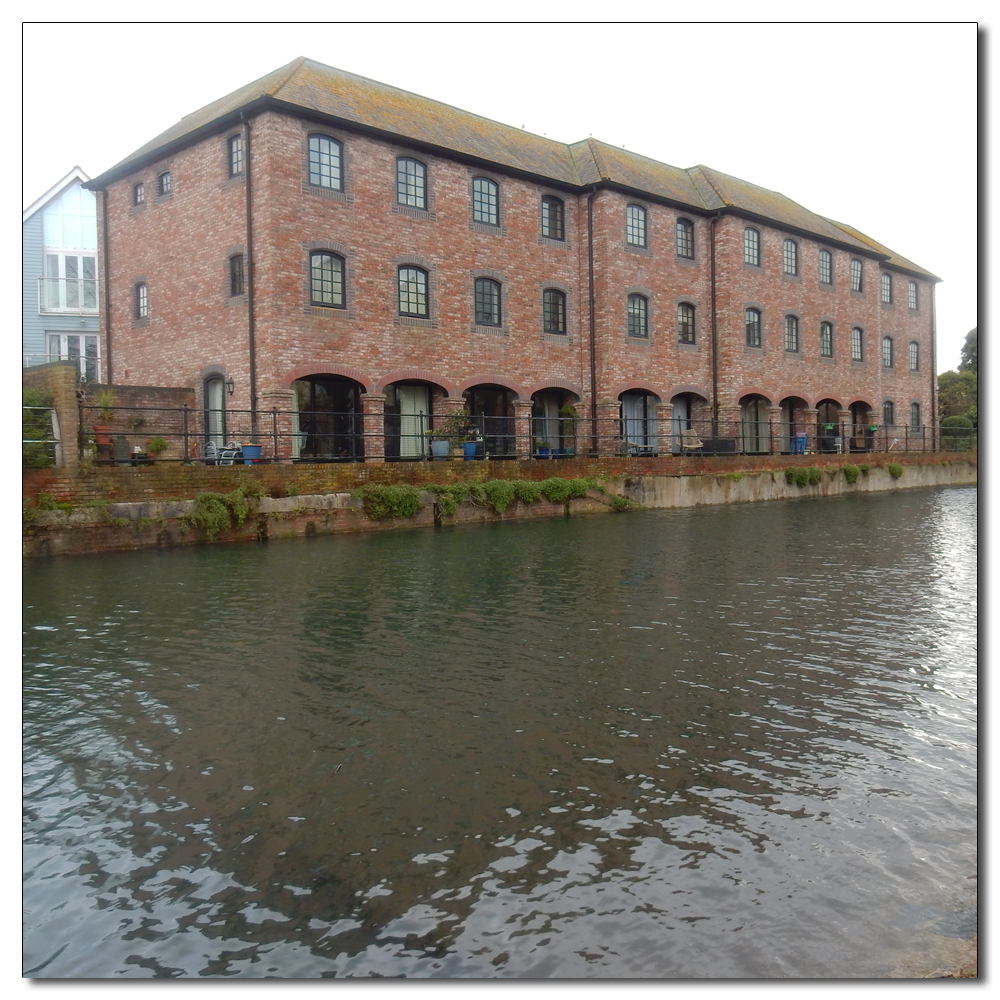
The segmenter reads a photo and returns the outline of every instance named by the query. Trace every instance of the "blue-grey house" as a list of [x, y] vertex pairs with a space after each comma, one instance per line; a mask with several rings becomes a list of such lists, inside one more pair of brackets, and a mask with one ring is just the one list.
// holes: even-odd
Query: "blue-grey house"
[[78, 361], [82, 379], [99, 382], [101, 377], [96, 208], [96, 195], [80, 186], [90, 179], [78, 166], [23, 211], [22, 248], [23, 311], [22, 322], [23, 367], [64, 359]]

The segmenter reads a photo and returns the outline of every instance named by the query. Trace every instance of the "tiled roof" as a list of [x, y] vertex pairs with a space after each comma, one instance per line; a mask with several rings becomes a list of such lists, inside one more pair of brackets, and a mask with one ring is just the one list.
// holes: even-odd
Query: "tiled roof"
[[887, 248], [870, 237], [848, 225], [830, 220], [825, 220], [848, 234], [875, 251], [888, 257], [887, 264], [936, 281], [942, 280], [932, 273]]
[[783, 195], [703, 166], [681, 169], [591, 138], [568, 145], [476, 115], [401, 89], [300, 57], [282, 68], [189, 115], [87, 185], [96, 188], [154, 158], [161, 149], [201, 135], [203, 130], [261, 99], [337, 119], [472, 158], [576, 188], [602, 183], [615, 184], [703, 211], [732, 208], [866, 252], [888, 255], [890, 262], [922, 274], [929, 274], [853, 229], [814, 214]]

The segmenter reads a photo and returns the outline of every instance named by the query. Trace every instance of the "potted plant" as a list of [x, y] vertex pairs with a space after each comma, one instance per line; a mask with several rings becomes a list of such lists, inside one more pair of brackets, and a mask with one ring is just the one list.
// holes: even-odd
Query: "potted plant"
[[111, 447], [111, 423], [116, 399], [114, 391], [109, 387], [97, 391], [94, 395], [94, 402], [100, 411], [102, 423], [94, 422], [95, 443], [100, 447]]
[[550, 445], [548, 441], [540, 439], [536, 439], [534, 443], [537, 456], [545, 459], [549, 458], [550, 452]]
[[464, 444], [471, 441], [468, 425], [469, 415], [465, 409], [457, 413], [452, 414], [442, 420], [440, 426], [428, 432], [427, 436], [431, 442], [431, 452], [435, 460], [443, 460], [451, 453], [458, 457], [464, 457]]
[[146, 452], [149, 457], [150, 464], [160, 454], [166, 450], [168, 446], [166, 441], [161, 437], [156, 437], [146, 442]]

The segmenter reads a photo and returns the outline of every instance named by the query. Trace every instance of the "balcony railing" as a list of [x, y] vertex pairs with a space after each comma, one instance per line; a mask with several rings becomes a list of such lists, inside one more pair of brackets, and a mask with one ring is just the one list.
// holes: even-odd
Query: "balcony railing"
[[38, 277], [39, 310], [40, 314], [65, 314], [96, 315], [98, 311], [98, 278], [68, 278]]
[[[797, 424], [748, 420], [667, 421], [633, 418], [489, 417], [473, 416], [464, 421], [462, 433], [447, 443], [466, 459], [556, 459], [609, 456], [638, 458], [725, 455], [793, 455], [844, 455], [887, 453], [977, 450], [976, 429], [901, 425]], [[99, 463], [140, 464], [148, 460], [216, 463], [221, 452], [241, 451], [244, 445], [260, 446], [260, 461], [301, 463], [430, 460], [433, 444], [447, 424], [447, 416], [408, 415], [352, 412], [263, 410], [259, 411], [115, 406], [107, 415], [91, 404], [80, 407], [81, 440], [85, 450], [96, 444]]]

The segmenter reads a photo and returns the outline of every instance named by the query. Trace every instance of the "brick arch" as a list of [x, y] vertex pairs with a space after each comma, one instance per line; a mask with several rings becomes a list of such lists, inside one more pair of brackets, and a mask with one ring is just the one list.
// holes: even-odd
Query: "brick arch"
[[836, 404], [839, 409], [846, 409], [837, 398], [831, 395], [823, 395], [817, 397], [815, 403], [813, 404], [813, 408], [817, 408], [822, 402], [832, 402]]
[[683, 384], [671, 388], [663, 398], [665, 402], [669, 403], [675, 396], [683, 394], [690, 394], [695, 395], [703, 399], [707, 403], [710, 399], [708, 390], [689, 384]]
[[561, 382], [549, 380], [547, 381], [540, 381], [525, 388], [525, 398], [530, 398], [534, 393], [545, 390], [554, 389], [560, 389], [575, 394], [580, 401], [583, 397], [582, 389], [576, 384], [566, 381]]
[[297, 367], [283, 377], [283, 382], [288, 385], [299, 379], [312, 375], [338, 375], [349, 378], [361, 384], [366, 392], [372, 392], [374, 385], [373, 380], [358, 370], [344, 365], [329, 363], [325, 364], [313, 364]]
[[811, 398], [810, 394], [800, 388], [794, 387], [782, 389], [775, 393], [775, 398], [779, 404], [783, 400], [789, 397], [796, 397], [805, 401], [807, 409], [815, 404], [809, 402]]
[[618, 400], [621, 394], [634, 391], [639, 391], [651, 394], [657, 398], [661, 403], [665, 401], [670, 397], [665, 397], [662, 392], [648, 384], [640, 382], [630, 381], [618, 385], [610, 394], [613, 400]]
[[485, 373], [471, 376], [459, 383], [455, 395], [459, 395], [474, 386], [482, 384], [496, 384], [515, 392], [520, 400], [524, 398], [524, 389], [519, 383], [498, 373]]
[[433, 372], [421, 369], [411, 368], [388, 373], [380, 378], [375, 384], [375, 392], [383, 392], [388, 385], [396, 382], [418, 380], [432, 383], [444, 389], [448, 396], [456, 396], [456, 387], [454, 383]]
[[869, 400], [857, 397], [850, 400], [842, 409], [848, 409], [857, 403], [861, 403], [867, 406], [871, 411], [875, 412], [875, 404], [871, 403]]
[[739, 406], [742, 399], [747, 396], [752, 395], [758, 395], [763, 397], [768, 400], [769, 404], [773, 406], [773, 394], [758, 387], [750, 386], [742, 389], [734, 393], [732, 399], [733, 401], [732, 405]]

